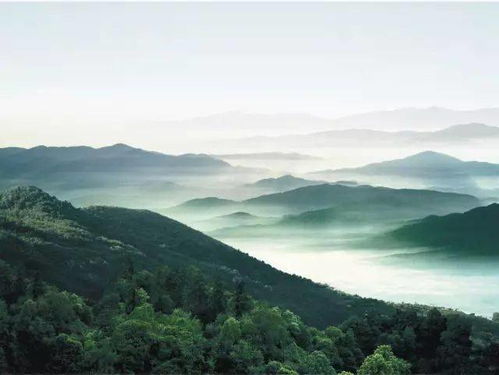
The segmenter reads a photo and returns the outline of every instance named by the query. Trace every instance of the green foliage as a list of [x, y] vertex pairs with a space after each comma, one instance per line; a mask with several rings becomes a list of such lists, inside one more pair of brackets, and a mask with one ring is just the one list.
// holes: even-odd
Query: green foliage
[[[138, 270], [152, 270], [167, 264], [173, 268], [195, 266], [200, 274], [209, 275], [223, 282], [230, 282], [234, 279], [239, 280], [247, 293], [253, 297], [298, 313], [309, 324], [322, 328], [339, 323], [354, 314], [363, 314], [369, 311], [390, 312], [393, 307], [380, 301], [345, 294], [303, 278], [281, 272], [262, 262], [215, 240], [180, 223], [150, 211], [108, 207], [75, 208], [69, 202], [62, 202], [35, 187], [19, 187], [0, 194], [0, 258], [8, 263], [25, 268], [28, 274], [38, 273], [40, 278], [64, 290], [68, 290], [96, 301], [100, 299], [105, 291], [132, 262]], [[162, 312], [171, 312], [174, 306], [183, 298], [182, 306], [195, 301], [208, 292], [201, 286], [188, 292], [200, 295], [165, 296], [154, 291], [150, 293], [151, 301], [157, 308], [160, 304]], [[5, 299], [15, 299], [16, 294], [22, 292], [22, 281], [0, 272], [1, 289], [0, 294]], [[197, 313], [203, 322], [214, 319], [213, 312], [223, 308], [208, 304], [188, 307]], [[233, 309], [246, 309], [248, 302], [237, 298], [233, 302]], [[165, 285], [175, 285], [178, 280], [159, 280]], [[143, 284], [151, 283], [150, 277], [144, 274]], [[188, 280], [199, 285], [194, 274]], [[302, 298], [295, 298], [298, 293]]]
[[[416, 372], [425, 368], [435, 372], [493, 374], [498, 365], [496, 359], [499, 345], [492, 336], [478, 347], [472, 345], [470, 322], [461, 316], [444, 316], [435, 308], [423, 314], [407, 306], [391, 316], [370, 315], [350, 319], [340, 327], [331, 326], [324, 330], [307, 326], [299, 317], [288, 310], [268, 306], [248, 296], [237, 279], [232, 286], [206, 277], [195, 268], [173, 269], [162, 267], [152, 272], [129, 267], [95, 305], [91, 306], [79, 296], [24, 276], [17, 269], [4, 267], [9, 273], [9, 279], [22, 279], [25, 286], [15, 301], [0, 300], [0, 367], [4, 372], [45, 373], [135, 373], [314, 374], [334, 375], [339, 371], [370, 375], [409, 374], [408, 360]], [[364, 359], [372, 346], [374, 353]], [[394, 343], [394, 351], [389, 347], [387, 343]]]
[[446, 251], [451, 251], [455, 255], [498, 255], [498, 251], [497, 243], [499, 239], [497, 229], [495, 224], [499, 219], [499, 204], [492, 204], [485, 207], [478, 207], [463, 213], [456, 213], [444, 216], [429, 216], [415, 223], [404, 226], [392, 232], [392, 236], [398, 240], [411, 243], [420, 246], [425, 246], [439, 248]]
[[389, 346], [384, 345], [378, 347], [374, 352], [365, 359], [358, 371], [357, 375], [406, 375], [410, 374], [410, 365], [406, 362], [396, 357]]
[[[340, 371], [363, 374], [406, 374], [408, 361], [414, 370], [422, 373], [495, 374], [498, 368], [499, 343], [492, 332], [485, 332], [492, 322], [483, 325], [479, 332], [470, 324], [484, 321], [461, 314], [442, 314], [439, 310], [412, 306], [392, 306], [376, 301], [349, 296], [300, 278], [287, 275], [178, 223], [149, 212], [109, 208], [77, 209], [34, 188], [26, 188], [0, 196], [0, 318], [0, 373], [120, 373], [333, 374]], [[338, 327], [330, 326], [320, 329], [306, 324], [312, 320], [318, 328], [333, 320], [346, 320]], [[306, 320], [282, 306], [305, 312]]]

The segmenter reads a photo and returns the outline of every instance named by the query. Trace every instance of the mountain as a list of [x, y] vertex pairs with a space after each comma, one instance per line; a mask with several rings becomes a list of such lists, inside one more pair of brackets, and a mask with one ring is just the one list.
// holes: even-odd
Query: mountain
[[207, 155], [197, 154], [170, 155], [138, 149], [122, 144], [117, 144], [109, 147], [95, 148], [83, 146], [73, 147], [52, 147], [40, 146], [28, 149], [20, 148], [0, 148], [0, 189], [21, 185], [35, 185], [80, 205], [95, 204], [113, 204], [131, 207], [155, 207], [174, 204], [196, 196], [209, 193], [211, 189], [209, 181], [227, 177], [232, 179], [246, 177], [250, 179], [263, 175], [255, 170], [247, 168], [233, 167], [228, 163]]
[[[412, 212], [413, 218], [432, 214], [443, 214], [467, 210], [480, 205], [478, 198], [468, 195], [427, 190], [405, 189], [395, 189], [363, 185], [357, 186], [350, 186], [338, 184], [319, 184], [300, 188], [280, 193], [269, 194], [242, 201], [227, 201], [223, 200], [219, 203], [212, 198], [190, 201], [165, 211], [173, 215], [184, 215], [188, 220], [190, 215], [202, 215], [206, 217], [218, 216], [222, 212], [244, 211], [256, 215], [262, 215], [279, 216], [289, 214], [297, 214], [309, 211], [336, 207], [339, 209], [349, 207], [349, 209], [360, 213], [366, 208], [375, 206], [400, 212]], [[203, 207], [198, 210], [192, 210], [193, 205]]]
[[231, 228], [239, 226], [258, 225], [266, 225], [274, 223], [279, 219], [268, 217], [261, 217], [250, 214], [246, 212], [235, 212], [230, 214], [213, 217], [208, 219], [192, 223], [193, 227], [204, 232], [209, 232], [213, 231], [227, 228]]
[[37, 177], [65, 173], [80, 174], [91, 173], [134, 173], [141, 171], [141, 174], [150, 173], [164, 174], [168, 172], [183, 173], [212, 173], [231, 166], [227, 163], [206, 155], [187, 154], [176, 156], [147, 151], [122, 144], [117, 144], [109, 147], [95, 148], [85, 146], [73, 147], [54, 147], [38, 146], [30, 149], [18, 148], [13, 148], [0, 149], [0, 174], [5, 178], [28, 178], [33, 175]]
[[441, 143], [459, 141], [463, 142], [469, 140], [478, 139], [499, 138], [499, 126], [491, 126], [479, 123], [469, 123], [465, 124], [455, 125], [438, 131], [430, 132], [421, 132], [419, 135], [419, 140], [422, 141], [443, 142]]
[[468, 211], [464, 213], [457, 213], [444, 216], [430, 216], [400, 228], [390, 233], [391, 237], [399, 241], [417, 246], [422, 246], [436, 248], [442, 251], [449, 252], [454, 255], [461, 255], [465, 254], [469, 256], [485, 255], [490, 256], [499, 256], [499, 234], [497, 230], [497, 223], [499, 223], [499, 204], [492, 204], [485, 207], [479, 207]]
[[345, 128], [354, 127], [358, 128], [363, 127], [372, 129], [387, 130], [394, 130], [402, 128], [407, 129], [423, 129], [434, 130], [460, 123], [476, 123], [499, 124], [499, 108], [485, 108], [473, 110], [455, 110], [438, 107], [429, 107], [427, 108], [404, 108], [392, 110], [378, 111], [352, 115], [338, 118], [334, 121], [336, 126]]
[[442, 178], [453, 176], [495, 176], [499, 175], [499, 164], [471, 161], [463, 161], [448, 155], [431, 151], [425, 151], [405, 158], [369, 164], [365, 166], [356, 168], [348, 168], [317, 172], [313, 174], [322, 175], [326, 174], [333, 175], [384, 175], [389, 176], [393, 175], [400, 176], [415, 177], [436, 176]]
[[[296, 134], [267, 137], [263, 136], [247, 138], [240, 141], [241, 147], [250, 145], [256, 147], [263, 145], [267, 148], [283, 150], [289, 149], [345, 147], [353, 148], [364, 147], [377, 147], [390, 148], [404, 146], [418, 146], [422, 148], [459, 144], [474, 144], [474, 142], [499, 140], [499, 127], [476, 122], [464, 124], [457, 122], [450, 126], [442, 129], [425, 131], [417, 130], [393, 130], [389, 131], [383, 130], [375, 130], [376, 126], [369, 128], [353, 125], [351, 129], [336, 129], [306, 134]], [[397, 128], [412, 129], [409, 127], [401, 126]], [[417, 125], [414, 129], [421, 129]]]
[[280, 208], [292, 212], [301, 212], [350, 204], [360, 205], [365, 204], [378, 204], [385, 203], [395, 206], [416, 208], [441, 211], [454, 210], [458, 211], [477, 206], [480, 202], [473, 196], [425, 190], [407, 189], [394, 189], [364, 185], [360, 186], [347, 186], [339, 184], [324, 184], [305, 187], [286, 192], [266, 195], [244, 201], [244, 205], [251, 207], [272, 208]]
[[106, 287], [132, 261], [137, 267], [150, 269], [162, 265], [173, 267], [196, 265], [206, 274], [224, 280], [239, 278], [244, 280], [250, 293], [255, 297], [297, 312], [309, 323], [323, 327], [335, 321], [341, 321], [354, 314], [361, 314], [369, 310], [389, 311], [392, 307], [379, 301], [348, 295], [306, 279], [281, 272], [262, 262], [186, 226], [176, 221], [149, 211], [100, 206], [85, 208], [75, 208], [70, 203], [60, 201], [35, 187], [19, 187], [0, 194], [0, 259], [39, 274], [43, 279], [60, 287], [90, 298], [98, 298]]
[[251, 184], [246, 184], [245, 187], [249, 188], [253, 188], [258, 190], [270, 192], [281, 192], [307, 186], [314, 185], [323, 184], [325, 181], [309, 180], [305, 179], [296, 177], [291, 175], [285, 175], [275, 178], [268, 178], [259, 180]]
[[301, 161], [316, 160], [320, 159], [319, 157], [303, 154], [291, 152], [287, 153], [279, 152], [264, 152], [260, 153], [246, 153], [224, 154], [216, 154], [210, 155], [218, 159], [231, 161], [234, 160], [245, 160], [249, 159], [254, 160], [288, 160]]

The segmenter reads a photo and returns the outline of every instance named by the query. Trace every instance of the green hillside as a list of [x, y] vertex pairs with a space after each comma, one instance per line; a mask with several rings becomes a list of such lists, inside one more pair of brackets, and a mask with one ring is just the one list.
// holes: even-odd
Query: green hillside
[[0, 194], [0, 372], [12, 373], [119, 373], [316, 374], [333, 375], [342, 370], [353, 371], [360, 375], [371, 374], [381, 364], [393, 369], [397, 375], [413, 372], [494, 374], [498, 367], [495, 355], [498, 349], [499, 325], [489, 320], [452, 311], [432, 309], [424, 306], [396, 305], [346, 294], [302, 278], [284, 273], [180, 223], [152, 212], [111, 207], [74, 208], [70, 203], [60, 201], [35, 187], [19, 187]]
[[402, 227], [390, 233], [393, 238], [419, 246], [425, 246], [437, 248], [455, 253], [465, 253], [469, 255], [488, 255], [499, 256], [499, 234], [497, 230], [497, 224], [499, 221], [499, 204], [492, 204], [488, 206], [476, 208], [461, 214], [452, 214], [444, 216], [430, 216], [411, 224]]
[[66, 202], [62, 202], [34, 187], [21, 187], [2, 193], [0, 200], [0, 259], [40, 272], [44, 279], [62, 288], [90, 297], [97, 298], [111, 281], [115, 278], [132, 259], [138, 266], [149, 269], [165, 264], [172, 266], [198, 265], [206, 274], [229, 280], [238, 277], [245, 280], [249, 292], [255, 297], [292, 310], [300, 315], [307, 323], [321, 327], [340, 322], [352, 315], [374, 310], [381, 311], [390, 311], [392, 307], [380, 301], [345, 294], [303, 278], [281, 272], [262, 262], [171, 219], [149, 211], [125, 209], [114, 207], [94, 207], [79, 209]]

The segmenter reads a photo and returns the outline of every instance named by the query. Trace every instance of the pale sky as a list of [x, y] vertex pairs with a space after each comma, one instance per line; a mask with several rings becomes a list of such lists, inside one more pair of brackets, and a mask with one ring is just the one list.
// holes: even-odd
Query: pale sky
[[100, 135], [105, 128], [109, 133], [146, 122], [190, 117], [233, 110], [268, 113], [297, 112], [329, 117], [367, 111], [408, 107], [442, 106], [457, 109], [499, 106], [499, 45], [499, 3], [272, 3], [0, 3], [0, 122], [3, 144], [42, 135], [49, 127], [56, 138], [53, 143], [79, 143], [70, 137], [77, 127]]

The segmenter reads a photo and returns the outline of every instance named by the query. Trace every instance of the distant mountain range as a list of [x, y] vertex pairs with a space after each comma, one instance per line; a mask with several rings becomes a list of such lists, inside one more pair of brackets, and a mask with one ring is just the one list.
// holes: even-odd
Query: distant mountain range
[[313, 174], [320, 176], [328, 175], [332, 176], [345, 175], [383, 175], [390, 176], [419, 177], [436, 176], [440, 178], [455, 176], [499, 176], [499, 164], [473, 161], [463, 161], [448, 155], [431, 151], [425, 151], [405, 158], [369, 164], [358, 168], [346, 168], [334, 170], [320, 171]]
[[211, 232], [217, 230], [242, 226], [267, 225], [272, 224], [277, 222], [278, 218], [262, 217], [256, 216], [248, 213], [240, 211], [225, 215], [218, 216], [201, 221], [192, 223], [192, 227], [205, 232]]
[[207, 173], [230, 167], [228, 163], [206, 155], [185, 154], [177, 156], [148, 151], [121, 144], [117, 144], [109, 147], [95, 148], [85, 146], [71, 147], [52, 147], [40, 146], [28, 149], [20, 148], [8, 148], [0, 149], [0, 172], [3, 177], [21, 177], [65, 173], [82, 173], [137, 172], [144, 173], [151, 171], [158, 174], [173, 171], [177, 173], [186, 173], [194, 169], [197, 173]]
[[492, 204], [485, 207], [479, 207], [463, 213], [457, 213], [444, 216], [430, 216], [400, 228], [390, 233], [390, 236], [400, 241], [417, 246], [423, 246], [432, 248], [436, 250], [446, 252], [456, 256], [462, 255], [473, 256], [499, 256], [499, 233], [496, 226], [499, 222], [499, 204]]
[[257, 215], [270, 216], [294, 215], [309, 211], [335, 208], [344, 214], [354, 212], [358, 215], [362, 215], [366, 210], [376, 215], [376, 209], [380, 217], [388, 211], [397, 211], [401, 216], [415, 218], [431, 214], [457, 212], [464, 211], [480, 205], [479, 200], [473, 196], [453, 193], [446, 193], [428, 190], [404, 189], [395, 189], [367, 186], [349, 186], [338, 184], [323, 184], [304, 187], [285, 192], [265, 195], [242, 201], [221, 200], [217, 198], [206, 198], [189, 201], [165, 211], [168, 214], [187, 220], [202, 217], [207, 218], [238, 211], [242, 211]]
[[321, 158], [315, 156], [297, 153], [292, 152], [288, 153], [278, 152], [264, 152], [260, 153], [245, 153], [223, 154], [216, 154], [210, 155], [218, 159], [231, 161], [234, 160], [294, 160], [298, 161], [309, 160], [317, 160]]
[[455, 110], [439, 107], [430, 107], [426, 108], [404, 108], [392, 110], [378, 111], [364, 113], [341, 117], [334, 120], [336, 126], [344, 128], [365, 128], [383, 130], [418, 129], [435, 130], [461, 123], [484, 123], [494, 125], [499, 125], [499, 108], [486, 108], [471, 110]]
[[229, 282], [236, 278], [244, 281], [247, 289], [253, 296], [298, 313], [309, 323], [321, 327], [340, 322], [355, 314], [363, 314], [369, 311], [385, 312], [394, 309], [390, 305], [380, 301], [349, 295], [300, 277], [287, 274], [184, 225], [176, 221], [149, 211], [97, 206], [81, 209], [73, 207], [70, 203], [61, 201], [34, 187], [19, 187], [0, 193], [0, 259], [31, 272], [36, 272], [42, 280], [52, 283], [59, 287], [82, 295], [89, 298], [98, 298], [113, 280], [132, 262], [137, 269], [153, 269], [161, 265], [167, 265], [172, 268], [196, 265], [207, 275]]
[[[390, 147], [411, 146], [429, 147], [437, 145], [468, 144], [483, 140], [490, 141], [495, 139], [499, 140], [499, 127], [487, 125], [480, 123], [470, 123], [462, 124], [454, 125], [443, 129], [423, 131], [403, 130], [395, 130], [391, 131], [383, 130], [375, 130], [375, 126], [371, 128], [353, 125], [351, 129], [331, 130], [315, 133], [284, 135], [272, 137], [253, 137], [240, 140], [241, 145], [258, 147], [263, 146], [267, 149], [305, 148], [356, 147], [364, 146], [373, 147]], [[401, 125], [396, 129], [409, 129], [411, 128]], [[415, 129], [425, 128], [422, 126]]]
[[262, 170], [242, 167], [233, 167], [229, 163], [204, 154], [169, 155], [136, 148], [122, 144], [117, 144], [109, 147], [95, 148], [85, 146], [71, 147], [52, 147], [40, 146], [32, 148], [0, 148], [0, 188], [6, 188], [18, 185], [35, 185], [79, 204], [94, 204], [103, 203], [136, 207], [151, 207], [156, 203], [161, 207], [160, 201], [172, 204], [208, 192], [209, 188], [204, 181], [227, 177], [246, 181], [262, 176]]
[[259, 180], [253, 183], [244, 185], [245, 188], [250, 188], [263, 192], [271, 193], [276, 192], [282, 192], [302, 187], [321, 184], [325, 184], [325, 181], [314, 180], [310, 180], [297, 177], [290, 175], [285, 175], [275, 178], [268, 178]]
[[487, 108], [472, 110], [455, 110], [438, 107], [431, 107], [427, 108], [404, 108], [392, 110], [376, 111], [356, 114], [334, 118], [325, 118], [303, 113], [279, 113], [267, 114], [232, 111], [182, 120], [158, 122], [151, 125], [155, 127], [182, 128], [202, 137], [209, 136], [229, 138], [236, 136], [249, 136], [256, 134], [267, 136], [332, 130], [357, 129], [361, 128], [386, 131], [413, 130], [439, 130], [456, 124], [479, 123], [494, 125], [499, 125], [499, 108]]

